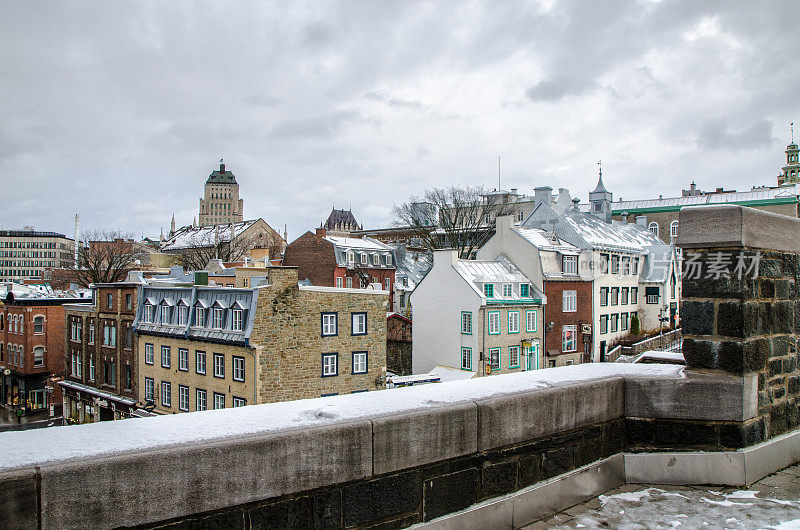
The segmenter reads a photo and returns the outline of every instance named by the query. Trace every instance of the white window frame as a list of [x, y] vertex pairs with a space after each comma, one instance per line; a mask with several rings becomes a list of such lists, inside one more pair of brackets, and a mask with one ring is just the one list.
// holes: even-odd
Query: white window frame
[[349, 275], [346, 279], [346, 287], [348, 288], [352, 288], [352, 277], [349, 277]]
[[183, 371], [188, 372], [188, 358], [189, 350], [186, 348], [178, 348], [179, 360], [179, 365], [178, 367], [179, 371]]
[[538, 310], [526, 310], [526, 332], [537, 332], [538, 328]]
[[367, 265], [368, 263], [367, 254], [365, 253], [361, 253], [360, 256], [360, 263], [363, 265]]
[[244, 311], [241, 309], [232, 309], [232, 329], [236, 331], [243, 331], [243, 319]]
[[508, 333], [520, 333], [520, 319], [518, 311], [508, 311]]
[[652, 232], [657, 238], [659, 235], [659, 228], [658, 223], [657, 223], [653, 221], [648, 224], [648, 231]]
[[[39, 335], [44, 334], [45, 322], [44, 316], [40, 315], [33, 316], [33, 323], [34, 327], [33, 332], [35, 335]], [[39, 326], [39, 330], [37, 332], [37, 325]]]
[[334, 312], [323, 312], [321, 315], [321, 336], [334, 336], [338, 335], [338, 314]]
[[577, 256], [569, 255], [562, 255], [562, 273], [566, 275], [577, 275]]
[[213, 410], [220, 410], [225, 408], [225, 394], [214, 392], [213, 395]]
[[145, 401], [154, 401], [154, 379], [149, 377], [145, 377], [145, 382], [144, 395]]
[[520, 346], [515, 345], [513, 346], [509, 346], [509, 368], [520, 368]]
[[343, 286], [343, 278], [341, 277], [336, 277], [335, 282], [337, 288], [342, 288]]
[[189, 387], [184, 385], [179, 385], [179, 402], [178, 406], [179, 410], [187, 412], [189, 409]]
[[472, 349], [468, 347], [461, 347], [461, 370], [467, 370], [472, 371]]
[[170, 305], [161, 303], [160, 308], [161, 306], [160, 321], [161, 325], [170, 325]]
[[670, 223], [670, 237], [673, 239], [677, 237], [678, 235], [678, 230], [679, 224], [677, 220], [675, 220]]
[[244, 357], [238, 356], [232, 356], [233, 372], [232, 376], [234, 381], [243, 382], [245, 381], [245, 361]]
[[568, 291], [562, 291], [562, 312], [566, 313], [571, 312], [577, 312], [577, 290], [570, 290]]
[[225, 378], [225, 354], [217, 352], [213, 352], [213, 376], [216, 378]]
[[212, 312], [213, 318], [213, 329], [223, 329], [224, 323], [224, 309], [218, 307], [214, 307]]
[[167, 381], [161, 381], [161, 395], [160, 395], [162, 407], [171, 407], [171, 382]]
[[367, 314], [364, 312], [355, 312], [351, 314], [351, 335], [367, 335]]
[[322, 377], [332, 377], [338, 375], [338, 353], [323, 353], [322, 356]]
[[154, 345], [149, 343], [145, 343], [145, 364], [154, 365]]
[[502, 284], [502, 290], [503, 298], [509, 298], [512, 296], [513, 290], [512, 284], [511, 284], [506, 283]]
[[169, 369], [171, 368], [171, 347], [167, 345], [161, 345], [161, 367]]
[[[207, 367], [207, 356], [206, 351], [200, 350], [195, 350], [195, 373], [202, 375], [206, 375]], [[201, 369], [201, 363], [202, 365], [202, 372]]]
[[500, 312], [498, 311], [488, 312], [488, 334], [492, 335], [501, 334], [500, 323]]
[[206, 312], [206, 308], [199, 306], [195, 306], [195, 327], [206, 327], [206, 319], [207, 315]]
[[196, 391], [196, 410], [199, 411], [207, 410], [207, 393], [205, 389], [201, 389], [197, 388]]
[[562, 352], [573, 352], [577, 351], [577, 325], [564, 325], [562, 328]]
[[243, 407], [247, 405], [246, 399], [234, 396], [233, 398], [232, 396], [232, 404], [233, 408]]
[[472, 334], [472, 312], [462, 311], [461, 314], [461, 334]]
[[188, 321], [188, 307], [183, 305], [179, 305], [178, 308], [177, 320], [177, 324], [181, 326], [185, 326]]
[[361, 351], [357, 352], [352, 352], [352, 374], [366, 374], [368, 371], [368, 353], [365, 351]]

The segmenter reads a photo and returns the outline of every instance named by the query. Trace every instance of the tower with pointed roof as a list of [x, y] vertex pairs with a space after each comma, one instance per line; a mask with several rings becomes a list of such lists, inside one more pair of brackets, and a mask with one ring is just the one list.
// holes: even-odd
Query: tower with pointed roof
[[778, 185], [800, 183], [800, 162], [797, 160], [800, 153], [798, 146], [794, 141], [793, 136], [793, 122], [790, 126], [791, 136], [790, 143], [785, 150], [786, 156], [786, 163], [778, 177]]
[[601, 162], [597, 162], [600, 167], [599, 172], [599, 179], [596, 188], [589, 194], [590, 210], [591, 214], [604, 220], [610, 224], [612, 220], [611, 204], [612, 202], [612, 193], [606, 190], [602, 180], [602, 169]]
[[220, 224], [229, 224], [243, 221], [243, 200], [239, 198], [239, 186], [233, 173], [226, 169], [222, 159], [220, 159], [219, 170], [211, 173], [206, 181], [204, 188], [204, 197], [200, 199], [198, 222], [199, 226], [212, 226]]

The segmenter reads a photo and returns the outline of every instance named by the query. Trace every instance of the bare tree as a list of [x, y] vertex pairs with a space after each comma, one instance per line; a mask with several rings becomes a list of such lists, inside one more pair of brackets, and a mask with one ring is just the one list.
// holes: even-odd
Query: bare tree
[[96, 283], [112, 283], [121, 281], [126, 277], [127, 272], [148, 261], [150, 255], [145, 247], [132, 239], [131, 234], [123, 234], [119, 232], [103, 230], [92, 230], [83, 233], [78, 252], [78, 267], [75, 272], [75, 278], [78, 283], [86, 286]]
[[493, 235], [495, 218], [501, 215], [510, 215], [513, 211], [513, 205], [495, 199], [481, 187], [462, 187], [452, 186], [448, 188], [434, 188], [427, 190], [422, 198], [412, 197], [409, 202], [394, 206], [393, 213], [395, 218], [394, 225], [409, 229], [413, 237], [419, 239], [423, 247], [430, 249], [451, 248], [459, 251], [459, 256], [463, 258], [472, 258], [479, 248]]

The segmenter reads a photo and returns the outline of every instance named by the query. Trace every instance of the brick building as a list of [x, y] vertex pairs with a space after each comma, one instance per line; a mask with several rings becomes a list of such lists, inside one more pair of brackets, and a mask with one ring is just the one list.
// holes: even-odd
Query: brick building
[[255, 287], [246, 288], [194, 286], [168, 287], [143, 286], [134, 324], [137, 337], [139, 400], [141, 406], [151, 405], [157, 413], [173, 413], [239, 406], [372, 390], [383, 387], [386, 367], [386, 329], [385, 318], [388, 293], [380, 290], [362, 290], [298, 285], [297, 268], [268, 266], [266, 278], [250, 277]]
[[550, 367], [591, 362], [592, 294], [592, 282], [576, 280], [545, 280], [544, 285], [546, 298], [551, 302], [545, 307], [545, 366]]
[[299, 279], [308, 279], [313, 285], [352, 288], [365, 288], [373, 284], [378, 284], [385, 290], [390, 291], [390, 310], [393, 310], [393, 297], [396, 269], [392, 247], [370, 238], [361, 239], [328, 235], [325, 228], [317, 228], [315, 233], [307, 232], [288, 245], [284, 254], [283, 265], [298, 267]]
[[397, 313], [390, 313], [387, 317], [387, 370], [398, 375], [411, 375], [412, 371], [412, 323], [411, 319]]
[[0, 400], [6, 408], [17, 409], [23, 408], [27, 412], [44, 409], [52, 404], [61, 403], [61, 391], [54, 381], [64, 375], [64, 304], [77, 302], [85, 299], [57, 295], [53, 293], [46, 294], [14, 291], [20, 287], [15, 285], [6, 296], [5, 303], [0, 310]]
[[113, 420], [130, 417], [136, 409], [137, 395], [137, 362], [133, 321], [137, 304], [137, 288], [141, 283], [122, 282], [118, 283], [93, 285], [93, 303], [71, 304], [65, 306], [66, 333], [64, 338], [65, 344], [66, 377], [58, 384], [62, 388], [64, 403], [63, 412], [64, 418], [79, 423]]

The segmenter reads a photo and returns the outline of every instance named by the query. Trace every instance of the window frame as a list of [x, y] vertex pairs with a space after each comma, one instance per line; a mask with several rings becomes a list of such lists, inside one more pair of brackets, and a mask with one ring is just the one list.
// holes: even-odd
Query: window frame
[[[538, 310], [534, 309], [532, 310], [526, 310], [526, 332], [529, 333], [538, 332]], [[531, 327], [531, 319], [533, 324]], [[532, 319], [530, 318], [532, 314]]]
[[[472, 371], [472, 348], [468, 347], [461, 347], [461, 369], [463, 370]], [[468, 363], [465, 363], [465, 359], [468, 359]], [[464, 355], [467, 354], [467, 357]]]
[[613, 287], [610, 289], [611, 297], [610, 304], [611, 306], [615, 306], [619, 305], [619, 292], [620, 288], [618, 287]]
[[562, 293], [562, 313], [570, 313], [577, 312], [577, 290], [563, 290]]
[[[500, 335], [502, 332], [500, 318], [500, 311], [491, 311], [487, 313], [487, 335]], [[496, 327], [495, 331], [491, 330]], [[497, 326], [493, 326], [494, 323]]]
[[[45, 317], [42, 315], [35, 315], [33, 318], [33, 335], [40, 335], [44, 334], [45, 328]], [[39, 331], [37, 331], [37, 324], [39, 327]]]
[[[338, 312], [321, 312], [321, 329], [321, 337], [327, 337], [338, 336]], [[333, 320], [332, 329], [333, 327], [332, 333], [330, 329], [326, 332], [326, 318], [331, 318], [331, 316]], [[328, 322], [327, 327], [330, 328], [331, 326], [330, 322]]]
[[171, 408], [171, 382], [162, 380], [161, 383], [161, 393], [160, 398], [162, 408]]
[[155, 395], [154, 378], [150, 377], [144, 377], [144, 400], [147, 401], [155, 402]]
[[[520, 345], [513, 345], [509, 347], [509, 368], [520, 368]], [[516, 351], [516, 362], [514, 362], [514, 357]]]
[[494, 284], [490, 283], [484, 283], [483, 288], [484, 296], [487, 298], [494, 298]]
[[244, 331], [244, 310], [239, 308], [235, 308], [231, 310], [231, 329], [235, 331]]
[[232, 396], [232, 408], [237, 408], [247, 406], [247, 400], [244, 398], [239, 397], [235, 396]]
[[[488, 354], [490, 371], [494, 372], [496, 371], [500, 371], [502, 367], [501, 362], [502, 348], [488, 348]], [[495, 358], [497, 359], [497, 363], [493, 363]], [[496, 353], [496, 357], [494, 356]]]
[[[218, 352], [212, 352], [213, 355], [212, 358], [213, 359], [212, 374], [214, 378], [223, 379], [225, 378], [225, 354]], [[218, 372], [218, 365], [221, 369]], [[222, 361], [218, 364], [218, 359]]]
[[[223, 393], [213, 392], [212, 410], [221, 410], [226, 408], [225, 399], [226, 395]], [[220, 400], [222, 406], [217, 406]]]
[[573, 324], [562, 326], [562, 352], [564, 353], [577, 352], [577, 325]]
[[188, 372], [189, 370], [188, 364], [189, 362], [189, 352], [188, 348], [178, 348], [178, 354], [179, 358], [178, 369], [179, 371]]
[[[171, 346], [167, 345], [161, 345], [161, 368], [171, 369]], [[166, 364], [165, 362], [166, 359]]]
[[[326, 353], [321, 353], [321, 377], [325, 378], [328, 377], [334, 377], [339, 375], [338, 368], [338, 352], [330, 352]], [[330, 372], [326, 363], [326, 359], [333, 359], [333, 372]]]
[[[245, 366], [245, 358], [242, 356], [232, 356], [232, 380], [239, 382], [245, 382], [246, 375], [245, 374], [246, 371]], [[237, 371], [241, 373], [240, 377], [237, 377]]]
[[[472, 312], [468, 311], [461, 311], [461, 334], [466, 335], [472, 335]], [[465, 316], [467, 318], [465, 321]]]
[[511, 298], [513, 295], [513, 285], [509, 283], [503, 283], [502, 286], [502, 294], [503, 298]]
[[638, 305], [638, 287], [631, 287], [630, 290], [630, 303]]
[[529, 298], [530, 296], [530, 284], [526, 283], [521, 283], [519, 287], [520, 289], [520, 297], [523, 298]]
[[[189, 388], [187, 385], [183, 385], [179, 384], [178, 387], [179, 393], [179, 397], [178, 410], [185, 412], [189, 412]], [[185, 406], [184, 403], [184, 396], [185, 398]]]
[[[195, 411], [203, 411], [207, 410], [207, 391], [204, 389], [196, 388], [195, 397]], [[201, 402], [200, 396], [202, 396], [202, 407], [200, 406]]]
[[571, 255], [562, 255], [562, 274], [574, 276], [578, 274], [577, 267], [578, 257]]
[[[367, 312], [351, 312], [351, 336], [362, 336], [367, 335]], [[356, 325], [357, 317], [363, 318], [363, 331], [356, 331]]]
[[225, 310], [220, 307], [212, 307], [212, 329], [224, 329], [225, 320], [224, 315]]
[[608, 315], [601, 315], [600, 318], [600, 334], [607, 334], [609, 326], [608, 321]]
[[[144, 346], [145, 360], [145, 364], [150, 365], [154, 365], [154, 344], [150, 343], [145, 343]], [[149, 357], [149, 362], [148, 360]]]
[[[364, 374], [368, 373], [368, 351], [353, 351], [351, 358], [351, 373], [354, 375], [360, 374]], [[363, 370], [356, 370], [356, 356], [363, 359]]]
[[600, 307], [605, 307], [609, 305], [609, 288], [607, 287], [601, 287], [600, 290]]
[[[195, 350], [195, 373], [199, 375], [207, 375], [207, 354], [205, 350]], [[200, 371], [200, 364], [198, 361], [202, 358], [202, 371]]]
[[[519, 311], [507, 311], [507, 333], [512, 334], [516, 334], [520, 333], [520, 316]], [[515, 322], [515, 326], [512, 328], [512, 322]], [[512, 319], [512, 315], [514, 315], [516, 319]]]
[[610, 333], [614, 333], [618, 332], [619, 327], [618, 322], [619, 324], [619, 315], [617, 313], [609, 315], [610, 327], [609, 325]]

